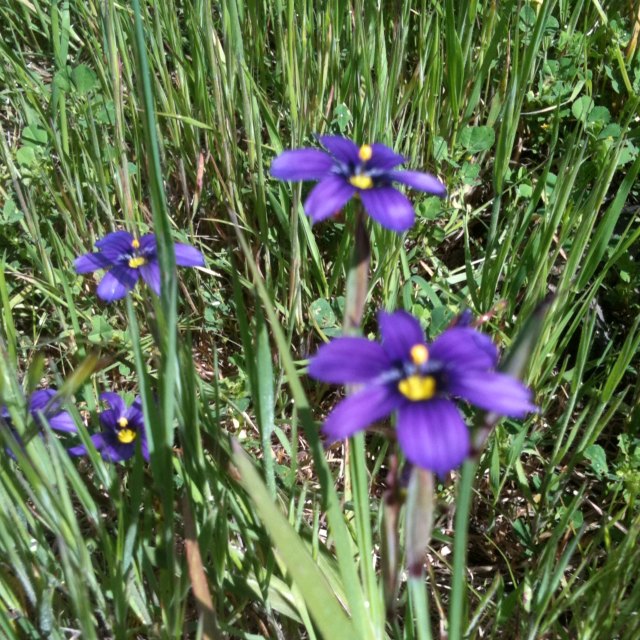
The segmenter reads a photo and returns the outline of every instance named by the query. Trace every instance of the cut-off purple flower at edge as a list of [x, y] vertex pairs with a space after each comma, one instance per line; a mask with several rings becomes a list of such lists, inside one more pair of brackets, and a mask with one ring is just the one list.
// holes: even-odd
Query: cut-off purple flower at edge
[[[69, 413], [60, 409], [60, 402], [54, 389], [34, 390], [29, 399], [29, 411], [34, 422], [42, 429], [42, 416], [52, 429], [61, 432], [65, 432], [69, 433], [78, 431], [74, 419]], [[0, 421], [5, 426], [12, 430], [14, 436], [21, 444], [21, 440], [16, 432], [12, 424], [10, 415], [6, 405], [0, 405]], [[15, 457], [12, 451], [8, 451], [9, 455]]]
[[[127, 407], [124, 401], [117, 393], [105, 392], [99, 398], [111, 406], [100, 414], [99, 419], [104, 431], [93, 435], [91, 439], [95, 447], [106, 461], [115, 462], [127, 460], [135, 454], [136, 448], [136, 442], [139, 438], [142, 455], [145, 460], [149, 460], [149, 454], [144, 424], [144, 420], [140, 398], [138, 396], [131, 406]], [[73, 456], [86, 455], [87, 449], [85, 445], [79, 445], [68, 449], [69, 454]]]
[[[117, 231], [107, 235], [96, 243], [97, 252], [85, 254], [74, 261], [76, 272], [80, 274], [88, 273], [101, 269], [108, 270], [97, 287], [97, 296], [108, 302], [123, 298], [133, 289], [140, 276], [156, 294], [160, 296], [161, 275], [157, 252], [156, 234], [147, 234], [137, 238], [125, 231]], [[174, 243], [176, 265], [188, 267], [205, 266], [204, 258], [201, 252], [189, 245], [181, 243]]]
[[426, 343], [423, 332], [416, 318], [402, 310], [391, 314], [380, 311], [378, 317], [382, 343], [358, 337], [342, 337], [322, 346], [310, 361], [308, 375], [321, 381], [337, 384], [359, 384], [361, 388], [338, 404], [325, 421], [323, 431], [330, 442], [346, 438], [397, 411], [396, 432], [400, 447], [408, 460], [419, 467], [443, 475], [460, 465], [469, 455], [471, 446], [469, 431], [455, 403], [459, 398], [481, 408], [501, 415], [519, 418], [538, 409], [532, 402], [532, 393], [525, 385], [511, 376], [495, 371], [498, 360], [498, 350], [489, 337], [469, 327], [455, 327], [446, 331], [430, 344]]
[[270, 174], [277, 179], [291, 181], [318, 181], [304, 203], [304, 209], [315, 224], [339, 212], [353, 196], [359, 196], [367, 213], [382, 226], [399, 233], [406, 231], [413, 225], [415, 217], [413, 206], [406, 196], [394, 187], [392, 183], [399, 183], [421, 191], [443, 197], [447, 194], [445, 187], [435, 176], [424, 172], [394, 169], [406, 159], [381, 143], [357, 145], [351, 140], [337, 136], [318, 136], [319, 140], [328, 151], [316, 149], [299, 149], [282, 152], [271, 164]]

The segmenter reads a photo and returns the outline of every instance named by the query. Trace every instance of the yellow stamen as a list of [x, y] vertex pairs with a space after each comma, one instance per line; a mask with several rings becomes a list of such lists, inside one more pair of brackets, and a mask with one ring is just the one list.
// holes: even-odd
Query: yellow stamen
[[133, 248], [137, 250], [140, 246], [140, 243], [138, 239], [136, 238], [134, 238], [131, 243]]
[[118, 424], [120, 427], [124, 429], [125, 428], [128, 426], [128, 421], [126, 417], [123, 416], [118, 419]]
[[361, 174], [357, 174], [349, 178], [349, 182], [355, 187], [363, 190], [370, 189], [373, 185], [373, 181], [370, 176]]
[[370, 160], [373, 154], [373, 150], [371, 146], [367, 144], [363, 144], [360, 148], [358, 154], [359, 158], [364, 162]]
[[133, 257], [129, 259], [128, 266], [131, 268], [137, 268], [146, 264], [146, 260], [145, 258], [141, 256], [136, 256], [138, 257]]
[[402, 380], [398, 384], [398, 390], [411, 401], [418, 401], [431, 399], [436, 394], [436, 380], [431, 376], [412, 375]]
[[120, 443], [125, 444], [129, 444], [135, 440], [137, 434], [135, 430], [129, 429], [122, 429], [118, 431], [117, 436]]
[[422, 344], [416, 344], [411, 348], [410, 352], [411, 358], [413, 363], [417, 365], [421, 365], [427, 362], [429, 356], [428, 351], [426, 346]]

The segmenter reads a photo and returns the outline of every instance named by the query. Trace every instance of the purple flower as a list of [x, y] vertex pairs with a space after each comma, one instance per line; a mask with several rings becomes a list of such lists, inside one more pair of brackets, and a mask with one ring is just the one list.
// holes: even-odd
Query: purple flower
[[[111, 392], [105, 392], [99, 398], [107, 403], [112, 407], [100, 413], [99, 420], [105, 431], [92, 435], [91, 439], [95, 447], [106, 461], [117, 462], [129, 459], [136, 453], [136, 442], [139, 438], [142, 455], [146, 460], [150, 459], [144, 425], [144, 419], [139, 396], [128, 409], [123, 400], [118, 394]], [[69, 454], [75, 456], [86, 455], [88, 449], [83, 445], [79, 445], [69, 449]]]
[[446, 331], [430, 344], [425, 343], [423, 331], [415, 318], [402, 310], [391, 314], [380, 312], [378, 317], [382, 344], [358, 337], [340, 337], [321, 347], [309, 363], [309, 376], [329, 383], [362, 385], [360, 389], [342, 401], [327, 417], [323, 429], [329, 441], [344, 439], [397, 411], [397, 439], [407, 459], [415, 465], [442, 475], [461, 464], [470, 453], [470, 436], [466, 425], [455, 404], [454, 399], [463, 399], [485, 410], [508, 416], [519, 417], [536, 410], [531, 391], [519, 381], [495, 370], [498, 359], [497, 349], [489, 337], [469, 327], [454, 327]]
[[383, 226], [393, 231], [402, 232], [413, 226], [415, 214], [412, 204], [405, 195], [392, 186], [393, 181], [443, 198], [446, 194], [445, 186], [432, 174], [415, 171], [393, 169], [398, 165], [406, 162], [405, 158], [381, 143], [365, 144], [359, 147], [351, 140], [337, 136], [319, 136], [319, 140], [328, 151], [313, 149], [300, 149], [282, 152], [271, 164], [271, 176], [281, 180], [298, 181], [314, 180], [319, 182], [306, 199], [304, 206], [306, 212], [315, 223], [339, 212], [352, 196], [358, 195], [369, 215]]
[[[109, 302], [123, 298], [132, 290], [141, 276], [156, 294], [160, 295], [161, 272], [158, 262], [156, 238], [154, 233], [137, 238], [125, 231], [115, 231], [96, 243], [99, 252], [85, 254], [73, 261], [77, 273], [82, 274], [102, 269], [108, 270], [97, 287], [97, 296]], [[181, 266], [204, 266], [204, 258], [201, 252], [188, 244], [174, 243], [176, 265]]]
[[[54, 389], [35, 390], [31, 395], [29, 399], [29, 411], [32, 418], [38, 427], [42, 428], [42, 415], [45, 418], [51, 428], [57, 431], [64, 432], [75, 432], [77, 429], [73, 418], [68, 412], [60, 410], [60, 401], [56, 397], [57, 393]], [[8, 409], [6, 405], [0, 405], [0, 422], [10, 429], [17, 440], [21, 442], [20, 438], [13, 427]], [[14, 453], [8, 451], [12, 458]]]

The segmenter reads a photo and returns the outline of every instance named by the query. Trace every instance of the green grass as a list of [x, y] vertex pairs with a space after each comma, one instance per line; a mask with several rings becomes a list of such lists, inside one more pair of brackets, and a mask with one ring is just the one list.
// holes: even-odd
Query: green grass
[[[144, 397], [152, 450], [151, 464], [109, 465], [96, 454], [80, 461], [65, 455], [68, 439], [31, 437], [15, 461], [2, 453], [0, 484], [0, 635], [7, 638], [264, 637], [429, 638], [445, 630], [454, 638], [636, 638], [640, 632], [639, 544], [640, 441], [639, 296], [640, 56], [632, 44], [634, 15], [626, 3], [604, 8], [599, 2], [327, 2], [187, 2], [135, 3], [18, 1], [0, 7], [0, 396], [20, 434], [32, 434], [22, 394], [45, 384], [67, 390], [84, 440], [97, 429], [98, 394], [108, 388]], [[340, 333], [353, 243], [354, 211], [312, 228], [301, 207], [309, 188], [271, 180], [268, 165], [282, 149], [315, 144], [313, 134], [330, 132], [387, 144], [410, 159], [408, 166], [437, 173], [449, 188], [445, 202], [411, 193], [419, 220], [404, 238], [369, 223], [371, 266], [363, 329], [373, 335], [377, 308], [406, 308], [421, 318], [429, 337], [435, 337], [464, 306], [471, 308], [535, 391], [541, 412], [524, 423], [508, 420], [494, 428], [475, 467], [435, 486], [434, 523], [425, 582], [397, 571], [397, 598], [382, 589], [383, 533], [389, 517], [398, 517], [400, 563], [413, 531], [404, 509], [385, 511], [381, 501], [391, 458], [388, 442], [375, 435], [353, 443], [348, 465], [339, 447], [325, 453], [318, 435], [320, 421], [339, 396], [304, 376], [305, 359], [322, 341]], [[171, 240], [189, 242], [205, 252], [207, 268], [166, 278], [161, 300], [139, 286], [127, 302], [107, 306], [96, 298], [93, 278], [75, 276], [71, 262], [105, 233], [120, 228], [158, 233], [165, 274], [172, 273]], [[471, 498], [455, 518], [458, 491]], [[524, 345], [535, 318], [537, 339]]]

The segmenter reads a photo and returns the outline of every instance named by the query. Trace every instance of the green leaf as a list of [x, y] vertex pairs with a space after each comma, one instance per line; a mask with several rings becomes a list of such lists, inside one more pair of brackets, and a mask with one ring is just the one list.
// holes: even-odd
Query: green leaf
[[490, 149], [495, 143], [495, 132], [492, 127], [486, 126], [467, 126], [462, 131], [460, 135], [460, 142], [469, 154], [474, 154]]
[[36, 163], [36, 154], [33, 148], [34, 147], [26, 146], [17, 150], [16, 155], [16, 159], [18, 163], [23, 167], [29, 167]]
[[434, 136], [433, 141], [433, 151], [434, 161], [439, 162], [448, 158], [449, 154], [447, 142], [443, 137], [439, 136]]
[[323, 298], [319, 298], [310, 304], [309, 311], [313, 319], [321, 329], [335, 326], [336, 322], [336, 316], [329, 302]]
[[113, 334], [113, 329], [107, 320], [102, 316], [94, 316], [92, 319], [92, 329], [87, 339], [94, 344], [105, 343], [109, 341]]
[[615, 140], [619, 138], [622, 132], [621, 126], [616, 123], [612, 123], [606, 125], [598, 135], [598, 139], [604, 139], [611, 138]]
[[15, 203], [11, 198], [7, 198], [4, 204], [2, 211], [2, 216], [0, 219], [0, 225], [4, 225], [13, 224], [20, 221], [23, 217], [22, 211], [17, 207]]
[[80, 64], [72, 70], [71, 77], [76, 90], [82, 95], [86, 94], [92, 90], [98, 83], [97, 75], [85, 64]]
[[58, 71], [54, 76], [53, 82], [53, 86], [57, 89], [64, 93], [68, 92], [70, 90], [71, 86], [68, 75], [65, 71]]
[[584, 455], [590, 462], [592, 470], [598, 475], [603, 475], [608, 473], [608, 468], [605, 451], [602, 446], [596, 444], [592, 444], [584, 450]]
[[343, 103], [338, 105], [337, 105], [334, 111], [334, 118], [331, 124], [337, 124], [339, 128], [341, 133], [345, 132], [351, 123], [353, 118], [351, 113], [347, 106]]
[[599, 123], [605, 125], [609, 123], [611, 119], [611, 115], [608, 108], [603, 106], [596, 106], [589, 112], [587, 120], [590, 123]]
[[416, 213], [422, 218], [428, 220], [436, 220], [442, 216], [444, 209], [444, 201], [440, 198], [433, 196], [425, 199], [416, 206]]
[[586, 122], [588, 116], [594, 107], [594, 102], [592, 98], [588, 96], [583, 96], [577, 99], [576, 99], [571, 108], [572, 113], [575, 118], [583, 122]]
[[252, 499], [255, 508], [260, 518], [267, 529], [280, 558], [300, 591], [311, 615], [324, 638], [351, 638], [356, 636], [351, 622], [332, 589], [326, 577], [310, 554], [299, 536], [282, 513], [277, 507], [249, 457], [234, 439], [232, 445], [234, 462], [240, 471], [241, 483]]
[[34, 125], [29, 125], [22, 131], [22, 140], [25, 146], [35, 146], [47, 144], [47, 133], [45, 130], [41, 129]]

